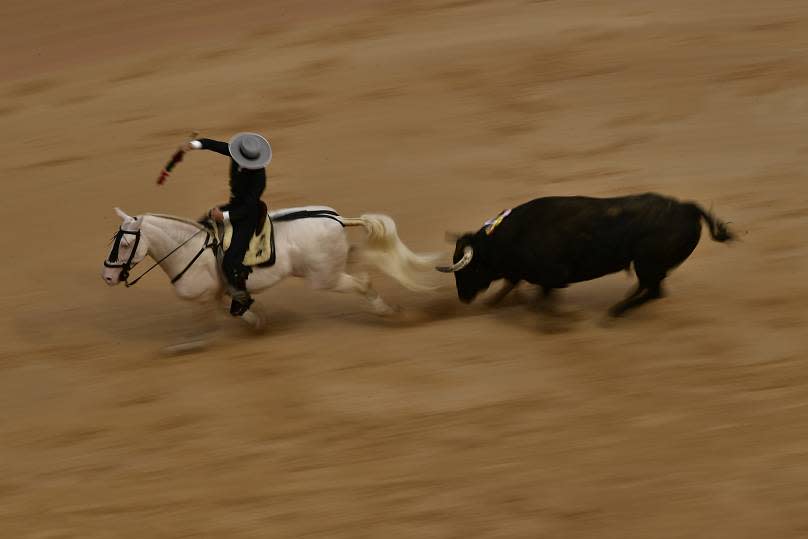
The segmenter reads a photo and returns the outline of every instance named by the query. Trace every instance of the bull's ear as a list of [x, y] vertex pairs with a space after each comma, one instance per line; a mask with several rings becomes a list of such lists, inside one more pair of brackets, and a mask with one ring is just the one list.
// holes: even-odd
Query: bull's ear
[[131, 220], [132, 218], [124, 212], [124, 211], [117, 207], [115, 207], [114, 210], [119, 217], [124, 221]]

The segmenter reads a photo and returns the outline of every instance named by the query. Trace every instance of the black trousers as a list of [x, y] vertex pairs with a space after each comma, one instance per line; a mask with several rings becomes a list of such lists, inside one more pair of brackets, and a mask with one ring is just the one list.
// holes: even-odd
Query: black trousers
[[250, 269], [243, 265], [243, 260], [249, 246], [251, 239], [255, 232], [255, 225], [257, 218], [251, 216], [246, 219], [233, 223], [233, 233], [229, 249], [225, 253], [222, 262], [223, 270], [228, 281], [231, 285], [240, 290], [246, 290], [246, 279]]

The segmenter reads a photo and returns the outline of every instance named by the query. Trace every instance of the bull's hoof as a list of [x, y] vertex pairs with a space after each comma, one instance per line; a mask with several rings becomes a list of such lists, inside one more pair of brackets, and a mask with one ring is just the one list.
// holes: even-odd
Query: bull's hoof
[[605, 313], [597, 318], [597, 326], [606, 329], [614, 328], [619, 324], [620, 320], [625, 318], [626, 309], [612, 308]]
[[568, 320], [557, 318], [550, 318], [543, 321], [540, 325], [540, 332], [547, 334], [560, 334], [573, 330]]
[[579, 321], [585, 319], [585, 314], [581, 309], [567, 306], [560, 305], [552, 299], [546, 299], [543, 301], [539, 301], [535, 306], [538, 311], [539, 312], [552, 317], [566, 320], [567, 321]]
[[561, 318], [571, 321], [580, 321], [585, 319], [586, 315], [581, 309], [572, 307], [563, 307], [557, 306], [551, 310], [552, 314]]

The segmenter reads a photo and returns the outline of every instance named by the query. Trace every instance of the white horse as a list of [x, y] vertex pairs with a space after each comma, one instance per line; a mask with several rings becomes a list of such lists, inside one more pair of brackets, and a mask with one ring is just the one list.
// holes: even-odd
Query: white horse
[[[410, 290], [420, 291], [434, 288], [422, 281], [423, 272], [432, 271], [436, 255], [416, 255], [402, 243], [398, 236], [394, 221], [386, 215], [369, 214], [356, 218], [344, 218], [332, 209], [321, 205], [273, 211], [276, 259], [274, 265], [265, 268], [255, 267], [247, 280], [249, 292], [259, 292], [273, 286], [288, 276], [303, 277], [316, 289], [345, 293], [352, 292], [364, 296], [375, 314], [386, 315], [394, 311], [373, 288], [367, 275], [353, 276], [345, 271], [350, 246], [344, 228], [362, 226], [367, 232], [366, 241], [357, 249], [360, 256]], [[128, 281], [130, 270], [147, 256], [151, 257], [171, 279], [176, 293], [181, 298], [207, 306], [222, 299], [226, 286], [220, 274], [208, 231], [201, 225], [191, 220], [159, 214], [145, 214], [133, 217], [115, 208], [122, 222], [102, 271], [103, 280], [111, 287], [125, 281], [128, 286], [134, 285]], [[257, 329], [263, 325], [262, 317], [250, 309], [241, 318]]]

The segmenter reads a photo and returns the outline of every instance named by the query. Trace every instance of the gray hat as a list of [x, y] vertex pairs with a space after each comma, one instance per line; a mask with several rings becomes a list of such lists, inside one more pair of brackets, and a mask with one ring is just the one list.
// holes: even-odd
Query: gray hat
[[247, 169], [259, 169], [263, 168], [271, 161], [272, 155], [272, 151], [269, 142], [261, 135], [254, 133], [245, 132], [234, 135], [229, 142], [229, 152], [234, 161], [241, 167]]

